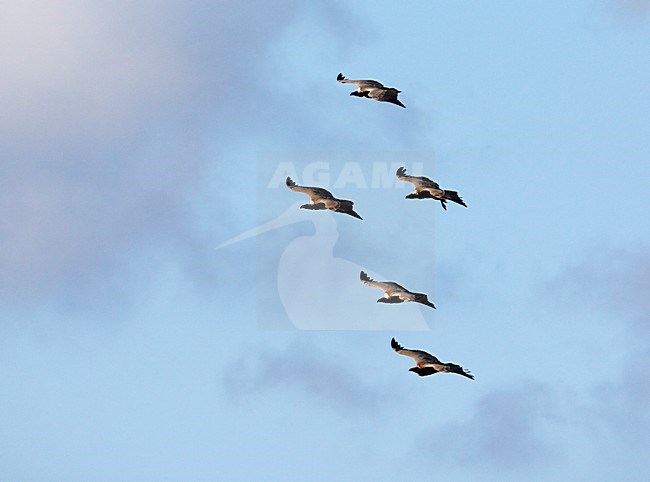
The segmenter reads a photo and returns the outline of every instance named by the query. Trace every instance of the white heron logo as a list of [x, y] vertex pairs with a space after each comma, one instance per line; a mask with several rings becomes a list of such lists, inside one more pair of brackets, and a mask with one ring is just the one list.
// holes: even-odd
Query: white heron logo
[[[302, 330], [430, 330], [419, 305], [405, 304], [392, 306], [376, 303], [377, 293], [363, 286], [359, 279], [361, 269], [376, 279], [386, 279], [382, 275], [344, 258], [334, 256], [334, 248], [339, 236], [337, 222], [348, 222], [337, 215], [327, 211], [315, 212], [299, 209], [300, 203], [296, 203], [274, 219], [222, 243], [215, 249], [223, 249], [230, 245], [271, 232], [296, 223], [311, 222], [316, 232], [306, 236], [298, 236], [287, 244], [277, 262], [277, 289], [281, 303], [289, 320], [295, 328]], [[349, 222], [359, 222], [351, 217]]]

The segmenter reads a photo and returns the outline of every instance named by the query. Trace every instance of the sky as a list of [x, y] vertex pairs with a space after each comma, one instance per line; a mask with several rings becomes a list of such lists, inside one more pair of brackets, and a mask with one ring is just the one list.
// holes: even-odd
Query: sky
[[[66, 0], [6, 2], [0, 6], [0, 415], [0, 479], [18, 481], [407, 480], [648, 480], [650, 437], [650, 190], [650, 2], [645, 0], [497, 1], [340, 2], [143, 1], [125, 4]], [[469, 207], [403, 199], [410, 187], [391, 176], [399, 165], [459, 192]], [[288, 174], [299, 184], [319, 185], [354, 203], [363, 221], [342, 214], [299, 209], [307, 199], [283, 186]], [[446, 373], [421, 378], [408, 371], [412, 361], [390, 350], [392, 336], [407, 348], [421, 349], [473, 371], [475, 381]], [[380, 293], [357, 281], [361, 269], [377, 279], [394, 281], [429, 296], [437, 307], [377, 304]], [[349, 96], [352, 87], [335, 82], [339, 71], [350, 78], [370, 78], [399, 89], [405, 108]]]

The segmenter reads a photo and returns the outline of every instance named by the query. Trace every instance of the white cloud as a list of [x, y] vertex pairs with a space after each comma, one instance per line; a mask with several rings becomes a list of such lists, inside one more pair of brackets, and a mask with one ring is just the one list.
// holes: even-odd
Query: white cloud
[[213, 156], [208, 155], [208, 144], [250, 141], [248, 129], [265, 115], [258, 111], [247, 120], [264, 85], [258, 66], [269, 46], [298, 15], [302, 5], [291, 0], [252, 6], [233, 1], [151, 2], [114, 6], [103, 3], [68, 0], [61, 2], [27, 1], [3, 5], [0, 20], [0, 95], [0, 178], [4, 181], [0, 195], [0, 284], [4, 301], [21, 301], [29, 305], [44, 299], [102, 298], [110, 283], [128, 278], [127, 266], [146, 259], [155, 264], [156, 256], [166, 252], [205, 278], [213, 275], [205, 257], [214, 241], [201, 238], [205, 234], [195, 226], [189, 199], [202, 189]]

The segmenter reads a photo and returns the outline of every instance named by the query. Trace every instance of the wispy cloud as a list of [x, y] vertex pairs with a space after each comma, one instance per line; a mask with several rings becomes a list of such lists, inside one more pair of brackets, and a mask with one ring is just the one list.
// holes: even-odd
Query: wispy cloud
[[641, 446], [647, 446], [650, 442], [650, 414], [647, 409], [650, 404], [650, 347], [630, 355], [627, 363], [621, 367], [621, 373], [618, 379], [604, 382], [595, 387], [591, 392], [593, 402], [591, 407], [592, 421], [596, 421], [600, 427], [604, 426], [612, 440], [624, 442], [626, 446], [634, 448]]
[[594, 248], [553, 277], [547, 285], [548, 292], [565, 303], [584, 308], [591, 307], [608, 310], [620, 316], [623, 320], [631, 323], [636, 333], [647, 337], [650, 333], [650, 296], [650, 249], [646, 247], [631, 249], [605, 247], [598, 249]]
[[372, 385], [361, 377], [353, 370], [333, 361], [331, 356], [313, 347], [295, 343], [280, 352], [263, 351], [254, 355], [247, 354], [227, 369], [222, 381], [227, 393], [237, 400], [241, 400], [250, 395], [264, 396], [268, 392], [293, 390], [317, 404], [331, 409], [344, 417], [351, 417], [375, 415], [395, 400], [390, 390]]
[[473, 417], [465, 422], [450, 424], [442, 428], [427, 432], [419, 441], [420, 449], [427, 452], [439, 452], [443, 446], [445, 456], [442, 462], [438, 457], [435, 463], [451, 463], [483, 470], [488, 467], [496, 471], [529, 471], [535, 466], [542, 463], [550, 454], [557, 456], [552, 447], [544, 438], [543, 422], [555, 416], [550, 393], [544, 385], [526, 383], [519, 387], [497, 390], [484, 396], [476, 402]]
[[[647, 411], [650, 395], [650, 295], [650, 249], [646, 246], [639, 248], [606, 248], [591, 250], [554, 277], [548, 285], [549, 292], [561, 298], [565, 306], [588, 311], [595, 309], [607, 312], [613, 323], [629, 327], [629, 342], [617, 377], [613, 379], [604, 379], [593, 387], [589, 394], [591, 399], [590, 410], [593, 416], [589, 423], [607, 427], [619, 440], [623, 441], [630, 447], [637, 447], [640, 438], [647, 441], [650, 428], [650, 418]], [[603, 360], [607, 360], [609, 353], [602, 353]]]
[[650, 0], [613, 0], [614, 6], [622, 12], [631, 16], [645, 15], [650, 13]]

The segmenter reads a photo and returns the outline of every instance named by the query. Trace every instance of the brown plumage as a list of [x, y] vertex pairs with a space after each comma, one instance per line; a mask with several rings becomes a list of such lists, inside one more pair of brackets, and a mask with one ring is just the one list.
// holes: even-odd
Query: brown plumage
[[378, 299], [377, 302], [388, 303], [402, 303], [407, 301], [420, 303], [430, 307], [436, 309], [435, 305], [429, 301], [427, 295], [422, 293], [415, 293], [408, 290], [399, 284], [392, 282], [380, 282], [372, 279], [362, 270], [360, 273], [360, 279], [363, 284], [380, 289], [384, 292], [384, 296]]
[[358, 86], [357, 90], [350, 93], [351, 96], [365, 97], [382, 102], [389, 102], [404, 108], [406, 107], [398, 100], [398, 95], [401, 91], [394, 88], [387, 88], [377, 81], [371, 80], [358, 80], [346, 79], [340, 72], [337, 77], [337, 81], [343, 83], [352, 83]]
[[313, 187], [299, 186], [288, 176], [286, 182], [287, 187], [291, 190], [304, 193], [310, 197], [311, 202], [300, 207], [304, 209], [317, 210], [325, 210], [325, 209], [350, 215], [358, 219], [363, 219], [359, 214], [354, 211], [353, 206], [353, 201], [345, 200], [335, 198], [328, 190], [318, 187]]
[[407, 175], [405, 167], [401, 167], [397, 170], [396, 175], [399, 180], [412, 183], [415, 187], [414, 191], [406, 196], [406, 199], [425, 199], [430, 198], [440, 201], [443, 209], [447, 210], [446, 201], [451, 201], [466, 207], [468, 207], [459, 195], [457, 191], [447, 190], [441, 189], [438, 183], [426, 177], [420, 176], [413, 176]]
[[441, 372], [453, 373], [461, 375], [470, 379], [474, 380], [474, 377], [469, 370], [466, 370], [460, 366], [452, 363], [444, 363], [440, 361], [434, 356], [424, 351], [418, 350], [411, 350], [403, 348], [393, 337], [390, 344], [394, 351], [401, 355], [407, 356], [415, 360], [416, 366], [408, 370], [414, 372], [420, 376], [426, 376]]

